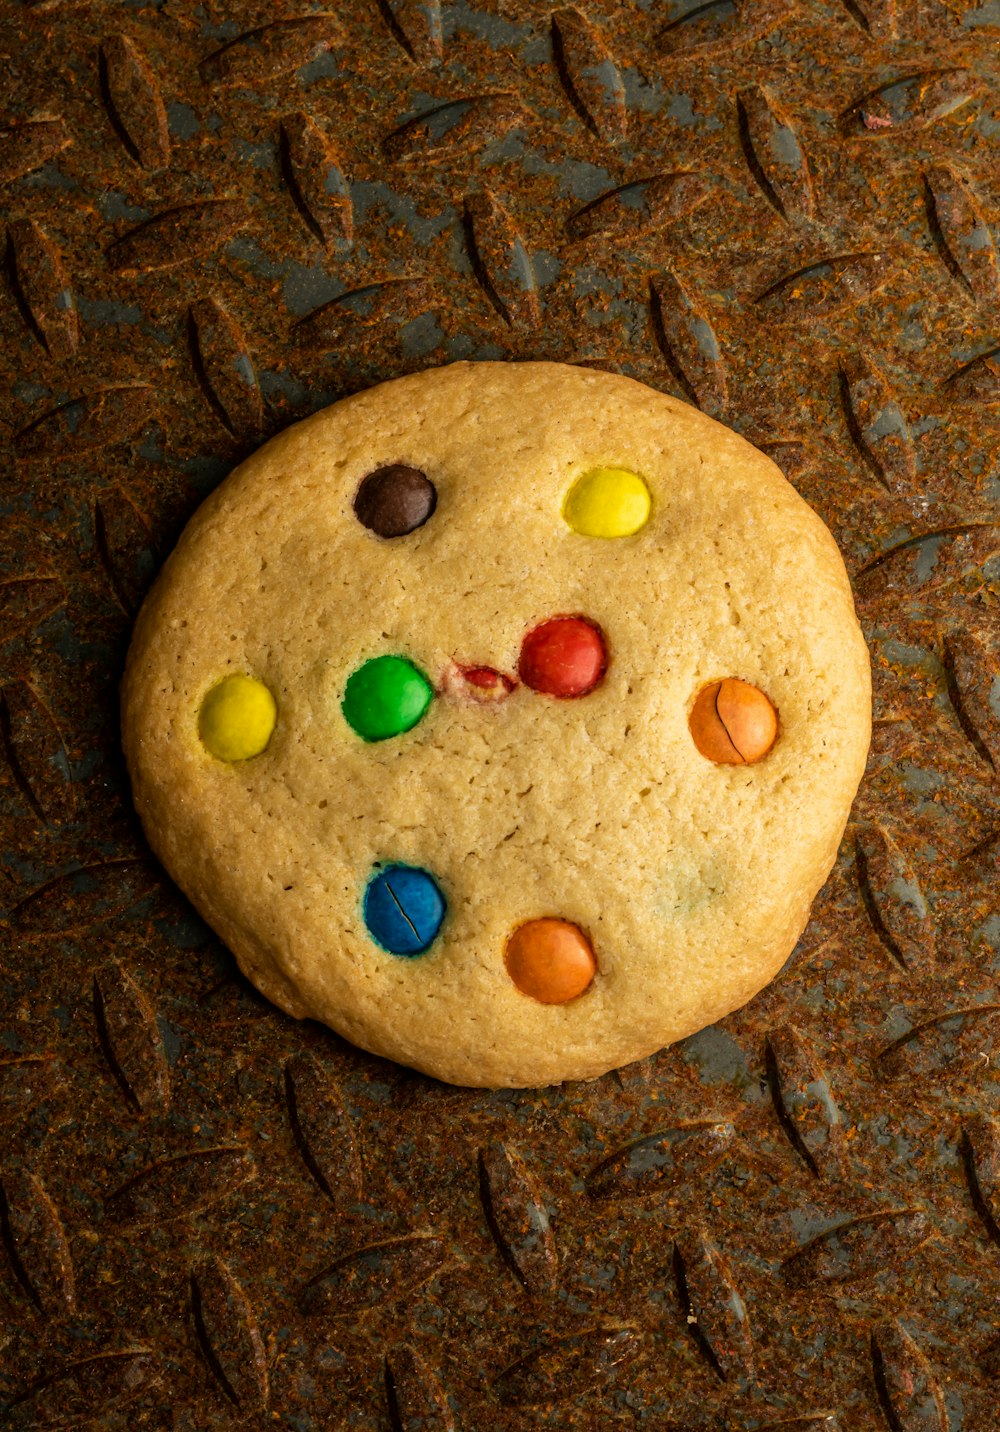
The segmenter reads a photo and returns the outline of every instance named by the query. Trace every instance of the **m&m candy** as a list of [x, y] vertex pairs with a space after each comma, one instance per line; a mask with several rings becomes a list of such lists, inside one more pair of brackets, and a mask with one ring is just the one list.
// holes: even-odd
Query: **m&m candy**
[[587, 695], [599, 685], [606, 671], [608, 656], [603, 634], [597, 624], [582, 616], [559, 616], [548, 620], [531, 629], [523, 640], [518, 666], [518, 674], [522, 682], [534, 691], [561, 698], [575, 698]]
[[342, 705], [343, 714], [351, 728], [366, 741], [374, 742], [397, 736], [413, 728], [425, 714], [433, 696], [433, 689], [426, 675], [409, 659], [396, 655], [384, 655], [366, 661], [352, 673], [346, 684]]
[[689, 718], [689, 728], [696, 747], [702, 755], [718, 764], [754, 764], [764, 758], [772, 749], [778, 734], [777, 712], [769, 697], [756, 686], [737, 678], [728, 678], [704, 687], [696, 699]]
[[599, 467], [584, 473], [570, 488], [563, 505], [563, 517], [572, 530], [580, 535], [603, 538], [618, 538], [634, 535], [647, 523], [651, 509], [651, 499], [648, 487], [641, 477], [625, 468]]
[[407, 535], [422, 526], [434, 514], [437, 498], [435, 486], [420, 470], [399, 463], [375, 469], [362, 480], [354, 500], [354, 512], [360, 522], [377, 536], [389, 539]]
[[543, 917], [527, 921], [519, 926], [508, 939], [505, 952], [505, 963], [509, 976], [519, 991], [544, 1004], [562, 1004], [578, 997], [589, 987], [598, 968], [590, 941], [578, 926], [561, 918]]
[[233, 762], [249, 759], [262, 753], [269, 743], [277, 718], [277, 707], [273, 695], [265, 684], [248, 675], [234, 673], [223, 678], [210, 689], [202, 701], [198, 722], [199, 735], [207, 751], [219, 760]]
[[423, 868], [396, 863], [376, 870], [369, 881], [364, 894], [362, 912], [367, 929], [373, 940], [385, 950], [396, 955], [410, 957], [423, 953], [438, 935], [446, 910], [445, 899], [434, 877]]

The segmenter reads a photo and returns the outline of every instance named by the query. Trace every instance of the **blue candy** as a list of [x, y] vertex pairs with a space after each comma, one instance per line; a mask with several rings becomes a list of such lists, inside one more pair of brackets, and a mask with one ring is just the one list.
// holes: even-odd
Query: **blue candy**
[[369, 934], [384, 949], [396, 955], [412, 957], [423, 953], [437, 936], [445, 914], [446, 904], [443, 894], [433, 877], [425, 869], [401, 864], [393, 864], [385, 867], [377, 867], [366, 888], [363, 901], [363, 915]]

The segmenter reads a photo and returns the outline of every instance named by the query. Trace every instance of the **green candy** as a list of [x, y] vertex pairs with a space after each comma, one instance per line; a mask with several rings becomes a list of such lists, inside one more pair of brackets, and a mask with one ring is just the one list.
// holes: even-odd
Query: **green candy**
[[392, 655], [385, 655], [367, 661], [353, 672], [347, 681], [342, 706], [345, 718], [353, 730], [365, 741], [374, 742], [397, 736], [413, 728], [425, 714], [433, 695], [433, 689], [427, 677], [414, 663], [403, 657]]

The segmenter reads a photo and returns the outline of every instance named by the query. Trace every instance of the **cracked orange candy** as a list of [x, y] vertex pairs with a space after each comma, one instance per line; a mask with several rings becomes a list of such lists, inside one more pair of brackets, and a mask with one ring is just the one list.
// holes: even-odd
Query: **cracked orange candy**
[[776, 709], [765, 693], [755, 686], [738, 678], [729, 678], [706, 686], [699, 694], [689, 717], [691, 735], [700, 753], [716, 763], [738, 765], [755, 763], [763, 759], [772, 748], [777, 737], [778, 723]]

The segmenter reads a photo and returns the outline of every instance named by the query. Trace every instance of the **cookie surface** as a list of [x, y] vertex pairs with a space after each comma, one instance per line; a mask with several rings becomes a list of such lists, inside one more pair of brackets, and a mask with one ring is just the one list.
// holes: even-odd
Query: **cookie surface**
[[[263, 993], [290, 1014], [320, 1019], [360, 1046], [460, 1085], [520, 1086], [591, 1077], [652, 1052], [739, 1007], [774, 976], [791, 951], [835, 857], [870, 741], [870, 669], [843, 564], [830, 533], [764, 455], [697, 411], [631, 380], [562, 364], [458, 364], [390, 382], [336, 404], [281, 434], [238, 468], [196, 513], [141, 611], [123, 686], [123, 739], [137, 807], [154, 851]], [[744, 709], [754, 750], [739, 751]]]

